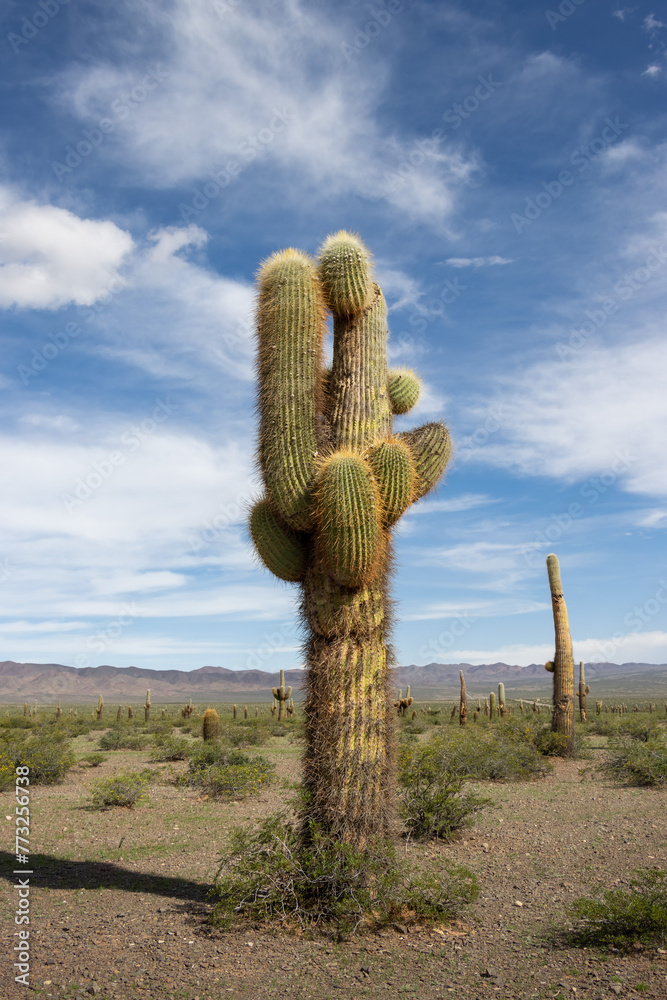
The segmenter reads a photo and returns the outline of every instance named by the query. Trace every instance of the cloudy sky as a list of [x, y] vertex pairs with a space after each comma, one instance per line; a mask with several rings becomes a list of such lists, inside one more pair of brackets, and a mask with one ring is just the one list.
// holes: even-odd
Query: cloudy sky
[[456, 455], [442, 488], [404, 517], [397, 532], [397, 650], [400, 662], [536, 662], [552, 655], [554, 638], [544, 557], [559, 554], [577, 660], [667, 662], [667, 418], [665, 309], [667, 294], [667, 27], [652, 2], [623, 6], [591, 0], [566, 0], [551, 8], [523, 0], [496, 3], [393, 0], [385, 3], [231, 0], [10, 0], [1, 11], [4, 40], [0, 199], [0, 305], [4, 346], [0, 381], [0, 659], [192, 669], [206, 664], [273, 669], [301, 664], [294, 610], [297, 593], [256, 565], [245, 534], [246, 503], [256, 493], [252, 318], [255, 269], [266, 255], [291, 244], [313, 253], [332, 230], [351, 228], [369, 243], [390, 308], [390, 359], [424, 375], [424, 399], [400, 426], [444, 419], [455, 440]]

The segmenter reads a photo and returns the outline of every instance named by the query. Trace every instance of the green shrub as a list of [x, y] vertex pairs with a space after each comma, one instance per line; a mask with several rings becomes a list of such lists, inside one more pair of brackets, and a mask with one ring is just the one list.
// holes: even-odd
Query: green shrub
[[179, 761], [187, 759], [191, 751], [193, 745], [191, 741], [183, 738], [168, 737], [159, 739], [156, 743], [154, 748], [151, 752], [149, 759], [153, 762]]
[[441, 751], [433, 742], [425, 745], [410, 743], [403, 744], [399, 755], [399, 778], [402, 789], [401, 811], [408, 833], [416, 837], [435, 837], [449, 842], [458, 830], [471, 824], [473, 816], [492, 800], [473, 793], [463, 791], [466, 779], [445, 765]]
[[151, 773], [144, 770], [140, 772], [125, 771], [121, 772], [110, 778], [98, 780], [91, 787], [93, 808], [102, 809], [117, 806], [132, 808], [139, 802], [146, 798], [145, 790], [151, 779]]
[[79, 759], [79, 764], [85, 763], [90, 767], [96, 767], [106, 762], [109, 758], [104, 754], [97, 752], [96, 753], [86, 754]]
[[445, 768], [461, 776], [479, 780], [518, 781], [543, 777], [552, 770], [552, 766], [536, 748], [538, 728], [534, 723], [513, 723], [509, 720], [492, 726], [443, 727], [434, 732], [428, 745], [432, 744], [444, 763]]
[[632, 786], [663, 786], [667, 784], [667, 738], [658, 730], [655, 735], [645, 740], [632, 735], [620, 734], [610, 738], [608, 748], [609, 754], [608, 759], [600, 764], [598, 768], [605, 776]]
[[251, 757], [239, 750], [219, 742], [208, 742], [197, 747], [190, 755], [187, 772], [178, 779], [178, 783], [199, 787], [212, 797], [222, 797], [241, 798], [259, 791], [274, 779], [274, 765], [261, 756]]
[[614, 946], [618, 948], [631, 947], [637, 940], [646, 945], [664, 945], [667, 940], [667, 870], [655, 869], [637, 870], [637, 877], [631, 881], [628, 889], [606, 890], [601, 898], [579, 898], [572, 904], [571, 915], [581, 923], [568, 936], [578, 946]]
[[99, 745], [101, 749], [110, 751], [117, 750], [140, 750], [145, 748], [148, 742], [145, 736], [137, 733], [127, 727], [114, 727], [108, 732], [103, 734], [99, 740]]
[[399, 863], [393, 843], [380, 840], [359, 851], [344, 843], [328, 841], [313, 823], [309, 825], [308, 847], [301, 842], [295, 825], [279, 814], [268, 818], [255, 831], [239, 828], [232, 830], [229, 852], [222, 860], [212, 893], [218, 899], [212, 914], [212, 922], [223, 927], [237, 927], [240, 922], [269, 922], [288, 929], [325, 925], [339, 934], [354, 932], [364, 922], [375, 924], [402, 918], [407, 909], [427, 918], [442, 920], [459, 915], [477, 896], [479, 891], [474, 875], [465, 867], [444, 865], [438, 875], [418, 877], [402, 856]]
[[29, 776], [31, 785], [60, 783], [75, 763], [75, 756], [67, 741], [61, 737], [39, 730], [14, 730], [6, 731], [0, 743], [0, 768], [2, 787], [7, 788], [15, 781], [15, 768], [19, 766], [27, 766], [30, 770]]
[[241, 723], [236, 725], [227, 725], [221, 729], [221, 739], [229, 743], [234, 746], [244, 746], [261, 745], [267, 742], [270, 736], [270, 731], [268, 726], [263, 722], [259, 724], [248, 724], [245, 720]]

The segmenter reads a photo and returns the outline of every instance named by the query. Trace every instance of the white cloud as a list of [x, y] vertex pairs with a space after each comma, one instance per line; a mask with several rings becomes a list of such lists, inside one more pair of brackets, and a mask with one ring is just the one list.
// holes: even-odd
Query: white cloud
[[110, 221], [83, 219], [69, 211], [50, 205], [40, 205], [33, 201], [19, 201], [7, 188], [0, 189], [0, 308], [56, 309], [67, 304], [89, 305], [108, 296], [113, 288], [122, 283], [120, 268], [133, 246], [132, 237]]
[[402, 614], [402, 620], [443, 620], [455, 618], [464, 618], [470, 621], [478, 618], [501, 617], [538, 612], [550, 609], [551, 605], [546, 603], [516, 598], [509, 598], [490, 601], [479, 600], [440, 602], [426, 605], [417, 612], [407, 612]]
[[667, 369], [667, 344], [663, 337], [617, 346], [583, 346], [570, 361], [543, 361], [507, 379], [491, 407], [501, 414], [500, 427], [486, 445], [471, 451], [468, 458], [507, 468], [523, 476], [546, 476], [571, 482], [597, 474], [605, 474], [629, 491], [658, 497], [667, 496], [667, 474], [662, 443], [667, 433], [667, 395], [664, 390], [663, 372]]
[[[478, 161], [452, 142], [426, 155], [418, 166], [397, 182], [387, 175], [397, 172], [414, 147], [380, 128], [374, 113], [384, 98], [385, 78], [381, 40], [369, 46], [359, 59], [342, 68], [342, 45], [353, 37], [355, 26], [337, 11], [328, 14], [298, 0], [285, 0], [257, 11], [247, 8], [218, 19], [212, 4], [196, 6], [187, 0], [174, 0], [167, 20], [157, 0], [148, 0], [141, 9], [146, 23], [167, 35], [168, 77], [134, 113], [118, 123], [106, 152], [124, 170], [157, 187], [193, 186], [181, 204], [191, 204], [195, 190], [232, 163], [228, 187], [223, 179], [224, 198], [242, 173], [271, 162], [271, 183], [280, 173], [280, 197], [335, 198], [349, 194], [388, 202], [405, 214], [444, 229], [455, 208], [455, 194], [463, 189]], [[60, 80], [56, 99], [87, 123], [107, 116], [114, 99], [138, 82], [132, 67], [76, 67]], [[136, 49], [127, 55], [136, 62]]]
[[655, 64], [650, 64], [646, 70], [642, 72], [641, 76], [648, 76], [652, 78], [656, 77], [662, 72], [661, 67]]
[[483, 494], [475, 494], [467, 493], [450, 500], [424, 500], [410, 507], [404, 516], [449, 512], [447, 513], [463, 511], [481, 506], [500, 502], [499, 500]]
[[515, 258], [504, 258], [498, 255], [494, 256], [467, 258], [459, 257], [447, 258], [444, 263], [457, 268], [471, 267], [478, 268], [488, 266], [496, 266], [505, 265], [515, 262]]
[[[660, 631], [642, 633], [630, 633], [621, 641], [609, 638], [573, 640], [574, 663], [581, 661], [590, 662], [667, 663], [667, 633]], [[447, 651], [447, 662], [467, 662], [475, 664], [503, 662], [508, 664], [525, 666], [534, 663], [544, 663], [553, 658], [554, 647], [552, 643], [508, 644], [489, 649], [453, 648]]]

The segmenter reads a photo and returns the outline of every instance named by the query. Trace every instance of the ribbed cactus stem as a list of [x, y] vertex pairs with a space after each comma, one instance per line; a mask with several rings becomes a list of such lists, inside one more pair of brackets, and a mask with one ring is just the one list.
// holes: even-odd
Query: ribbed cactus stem
[[219, 714], [215, 709], [207, 708], [204, 714], [202, 722], [202, 730], [203, 740], [207, 742], [213, 741], [219, 738]]
[[460, 671], [460, 691], [459, 714], [459, 722], [461, 726], [466, 726], [468, 711], [466, 689], [464, 675], [462, 671]]
[[553, 703], [552, 730], [566, 737], [564, 752], [565, 756], [572, 756], [574, 749], [574, 662], [567, 610], [564, 599], [558, 557], [550, 553], [547, 557], [547, 568], [551, 595], [555, 635], [555, 653], [553, 661], [545, 667], [553, 673]]

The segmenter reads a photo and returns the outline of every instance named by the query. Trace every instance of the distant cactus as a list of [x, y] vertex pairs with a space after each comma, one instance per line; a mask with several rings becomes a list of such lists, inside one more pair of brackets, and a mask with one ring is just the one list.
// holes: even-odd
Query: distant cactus
[[122, 706], [120, 705], [119, 704], [117, 711], [116, 721], [119, 722], [122, 720], [123, 712]]
[[133, 711], [132, 706], [128, 706], [128, 720], [131, 720], [133, 717]]
[[473, 713], [473, 722], [477, 722], [480, 716], [480, 710], [476, 709]]
[[405, 717], [414, 700], [410, 695], [410, 686], [408, 686], [406, 690], [406, 695], [402, 698], [402, 692], [399, 690], [398, 700], [394, 704], [398, 711], [398, 714]]
[[100, 694], [99, 696], [97, 709], [96, 710], [96, 716], [99, 721], [102, 717], [104, 706], [102, 695]]
[[28, 705], [27, 703], [24, 703], [24, 707], [23, 712], [24, 717], [28, 716], [29, 712]]
[[489, 715], [490, 710], [488, 698], [487, 700], [485, 697], [484, 714], [487, 718]]
[[553, 673], [553, 703], [552, 730], [567, 738], [563, 752], [565, 756], [572, 756], [574, 751], [574, 663], [567, 610], [563, 594], [558, 558], [554, 553], [547, 555], [547, 565], [552, 604], [555, 634], [555, 659], [545, 664], [545, 669]]
[[417, 714], [416, 710], [413, 710], [411, 717], [411, 720], [414, 722], [417, 718]]
[[584, 661], [580, 661], [580, 669], [578, 691], [579, 710], [580, 716], [580, 722], [584, 723], [587, 722], [587, 696], [590, 691], [590, 687], [585, 682], [585, 670]]
[[219, 717], [218, 713], [215, 709], [209, 708], [205, 711], [203, 718], [202, 727], [203, 738], [205, 742], [215, 740], [219, 738]]
[[[602, 709], [602, 702], [600, 701], [596, 701], [596, 714], [600, 716]], [[667, 705], [666, 707], [666, 713], [667, 711]]]
[[236, 722], [237, 716], [237, 705], [233, 703], [232, 710], [233, 714], [233, 718]]
[[489, 697], [489, 704], [490, 718], [492, 721], [496, 713], [496, 697], [495, 692], [490, 692]]
[[505, 692], [504, 683], [500, 682], [498, 685], [498, 712], [501, 717], [504, 717], [506, 713], [505, 702]]
[[278, 720], [281, 721], [284, 716], [284, 710], [285, 702], [290, 700], [292, 690], [291, 686], [286, 688], [285, 685], [284, 669], [280, 669], [280, 686], [272, 689], [274, 699], [278, 702], [279, 708]]
[[460, 671], [460, 692], [459, 715], [459, 723], [461, 726], [465, 726], [467, 722], [468, 711], [466, 689], [464, 675], [462, 671]]
[[61, 703], [59, 699], [57, 703], [56, 714], [55, 712], [56, 719], [60, 719], [62, 713], [61, 708]]
[[146, 696], [146, 701], [144, 705], [145, 723], [149, 722], [150, 718], [151, 705], [150, 694], [150, 689], [148, 689]]

